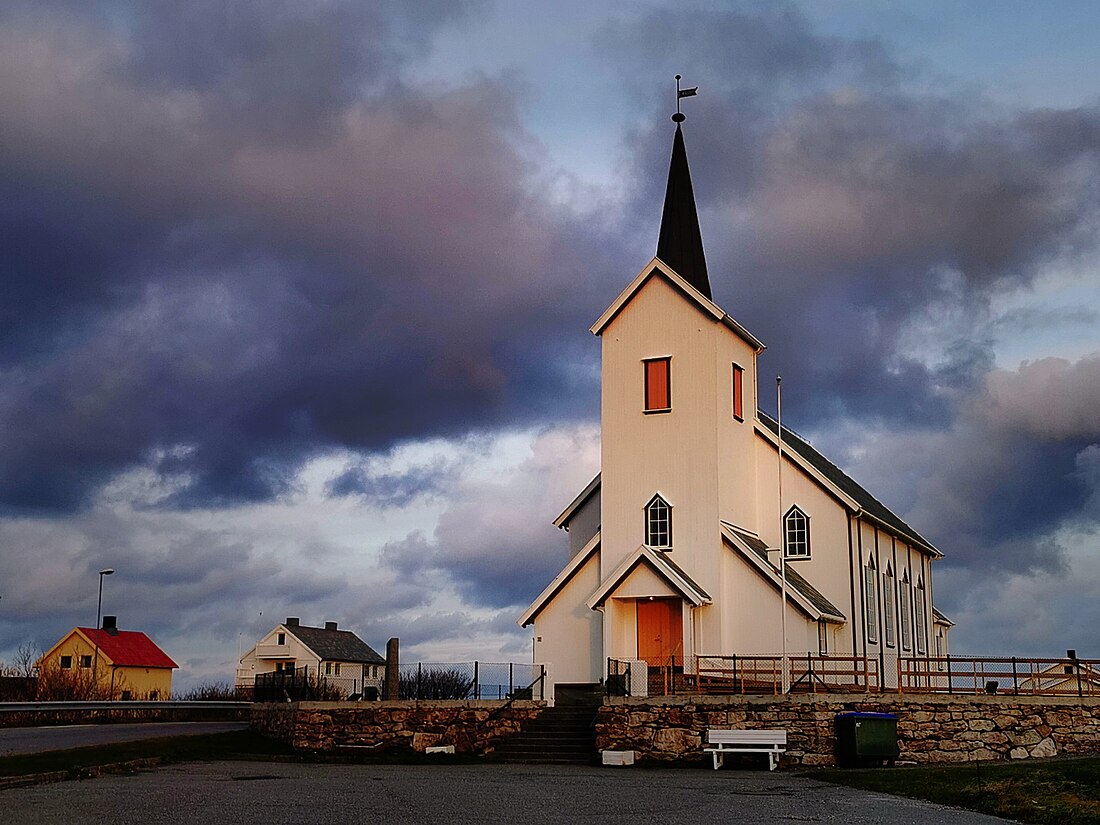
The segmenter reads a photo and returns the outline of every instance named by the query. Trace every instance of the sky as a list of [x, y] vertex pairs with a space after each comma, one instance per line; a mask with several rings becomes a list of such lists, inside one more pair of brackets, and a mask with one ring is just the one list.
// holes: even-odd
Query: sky
[[352, 629], [378, 650], [397, 635], [406, 661], [529, 661], [532, 639], [513, 620], [567, 560], [566, 539], [550, 522], [599, 469], [599, 346], [587, 328], [654, 253], [673, 126], [674, 74], [697, 88], [684, 127], [715, 301], [768, 345], [760, 370], [784, 376], [784, 419], [940, 548], [934, 601], [954, 622], [953, 653], [1095, 656], [1100, 606], [1100, 83], [1093, 42], [1100, 11], [1094, 3], [819, 0], [815, 2], [345, 2], [8, 0], [0, 14], [0, 660], [27, 642], [45, 649], [71, 627], [95, 623], [99, 569], [116, 569], [104, 582], [103, 612], [151, 635], [180, 665], [177, 688], [232, 679], [238, 653], [289, 615]]

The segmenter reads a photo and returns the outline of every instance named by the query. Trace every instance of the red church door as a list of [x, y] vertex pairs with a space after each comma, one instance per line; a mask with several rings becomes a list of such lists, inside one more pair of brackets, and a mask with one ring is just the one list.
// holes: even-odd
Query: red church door
[[653, 666], [669, 665], [671, 657], [675, 657], [674, 664], [683, 665], [683, 649], [682, 600], [678, 598], [656, 598], [637, 600], [637, 624], [638, 658]]

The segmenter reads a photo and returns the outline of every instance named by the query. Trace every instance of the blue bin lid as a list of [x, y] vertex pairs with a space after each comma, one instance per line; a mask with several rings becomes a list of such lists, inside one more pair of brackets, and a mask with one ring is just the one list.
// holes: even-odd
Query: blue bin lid
[[895, 714], [872, 712], [866, 712], [849, 711], [836, 714], [836, 718], [850, 717], [861, 718], [876, 718], [897, 720], [899, 717]]

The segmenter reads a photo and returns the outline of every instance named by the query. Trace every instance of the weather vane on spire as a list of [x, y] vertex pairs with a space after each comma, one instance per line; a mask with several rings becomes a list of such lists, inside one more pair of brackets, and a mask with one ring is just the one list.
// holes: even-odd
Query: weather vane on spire
[[697, 95], [698, 87], [694, 87], [687, 89], [681, 89], [680, 86], [681, 75], [678, 74], [675, 76], [677, 89], [677, 112], [672, 116], [672, 120], [677, 123], [683, 122], [687, 117], [680, 112], [680, 100], [683, 98]]

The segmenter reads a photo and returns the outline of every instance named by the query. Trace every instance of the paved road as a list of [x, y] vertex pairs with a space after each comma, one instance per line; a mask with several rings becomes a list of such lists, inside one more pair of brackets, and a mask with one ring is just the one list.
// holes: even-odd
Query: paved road
[[241, 762], [179, 765], [147, 773], [0, 791], [0, 824], [62, 825], [92, 823], [179, 825], [197, 822], [262, 823], [266, 825], [330, 825], [335, 822], [378, 823], [522, 823], [528, 825], [583, 823], [614, 825], [787, 822], [918, 825], [985, 825], [1003, 820], [925, 803], [833, 786], [783, 772], [686, 769], [596, 768], [484, 765], [368, 766]]
[[157, 723], [113, 724], [54, 726], [23, 728], [0, 728], [0, 756], [35, 753], [94, 745], [161, 737], [217, 733], [248, 728], [248, 722], [208, 722], [186, 723], [167, 722]]

